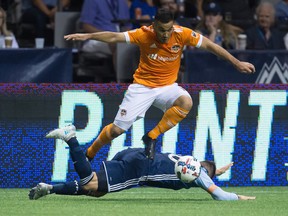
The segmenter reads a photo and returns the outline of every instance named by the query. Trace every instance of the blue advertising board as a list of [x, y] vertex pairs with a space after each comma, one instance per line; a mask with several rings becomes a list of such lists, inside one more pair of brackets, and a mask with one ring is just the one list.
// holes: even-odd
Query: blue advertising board
[[285, 50], [269, 50], [269, 52], [265, 51], [249, 50], [242, 51], [236, 50], [230, 50], [229, 52], [234, 56], [241, 61], [251, 62], [255, 66], [256, 72], [253, 74], [246, 74], [238, 72], [229, 62], [219, 58], [213, 54], [203, 51], [195, 49], [189, 49], [185, 51], [185, 82], [188, 83], [256, 83], [260, 84], [281, 83], [285, 84], [288, 83], [288, 52]]
[[[220, 186], [287, 186], [288, 156], [288, 132], [287, 85], [215, 84], [186, 84], [181, 86], [191, 94], [193, 101], [193, 107], [187, 118], [159, 138], [157, 144], [157, 151], [188, 155], [192, 154], [200, 160], [214, 160], [219, 168], [220, 167], [234, 161], [234, 165], [231, 170], [215, 179], [216, 184]], [[45, 134], [52, 129], [71, 123], [75, 124], [77, 128], [76, 135], [84, 151], [94, 140], [102, 128], [113, 121], [128, 85], [118, 84], [45, 84], [28, 83], [18, 84], [2, 84], [0, 86], [0, 135], [1, 142], [0, 149], [0, 188], [26, 188], [34, 186], [37, 182], [59, 182], [70, 181], [78, 178], [69, 155], [68, 147], [62, 140], [45, 139]], [[135, 122], [127, 132], [114, 140], [111, 145], [104, 146], [93, 160], [92, 165], [93, 169], [97, 171], [102, 160], [111, 159], [117, 152], [129, 147], [143, 147], [140, 137], [156, 125], [163, 113], [155, 108], [151, 108], [147, 113], [145, 118]]]
[[47, 83], [63, 83], [72, 82], [73, 75], [72, 62], [72, 53], [71, 49], [46, 48], [42, 49], [32, 49], [25, 48], [21, 49], [0, 49], [0, 83], [16, 82], [27, 83], [31, 82], [40, 83], [46, 82]]

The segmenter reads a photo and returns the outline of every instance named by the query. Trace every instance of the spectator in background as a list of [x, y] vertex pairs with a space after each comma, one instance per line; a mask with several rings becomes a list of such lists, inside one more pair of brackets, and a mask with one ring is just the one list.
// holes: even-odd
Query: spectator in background
[[184, 17], [187, 18], [197, 18], [197, 14], [198, 16], [197, 12], [198, 12], [197, 8], [198, 0], [185, 0], [184, 4], [185, 6]]
[[[22, 3], [22, 15], [21, 22], [24, 23], [30, 23], [34, 26], [35, 34], [36, 37], [45, 38], [45, 44], [46, 46], [50, 46], [54, 45], [54, 20], [57, 9], [58, 0], [23, 0]], [[60, 0], [62, 7], [65, 7], [68, 3], [69, 5], [69, 0]]]
[[[157, 7], [158, 8], [164, 8], [168, 9], [174, 14], [175, 20], [175, 24], [176, 24], [187, 27], [191, 28], [193, 27], [189, 19], [184, 19], [179, 11], [179, 5], [177, 4], [177, 0], [154, 0], [155, 4]], [[184, 14], [186, 10], [186, 7], [185, 6], [184, 11], [185, 9]]]
[[79, 12], [81, 11], [84, 0], [68, 0], [69, 2], [63, 9], [63, 11], [75, 11]]
[[[181, 20], [178, 18], [196, 18], [196, 10], [197, 12], [196, 4], [196, 0], [155, 0], [155, 5], [159, 8], [166, 8], [173, 12], [176, 19]], [[182, 3], [180, 2], [183, 1]]]
[[288, 19], [288, 0], [283, 0], [279, 1], [275, 6], [276, 12], [276, 17], [279, 19], [285, 18]]
[[5, 43], [4, 42], [5, 37], [11, 37], [12, 39], [12, 44], [11, 48], [17, 48], [19, 47], [14, 35], [13, 32], [12, 32], [7, 29], [6, 17], [6, 13], [0, 6], [0, 48], [4, 48], [5, 47]]
[[222, 10], [219, 4], [213, 2], [204, 7], [204, 16], [203, 18], [196, 28], [196, 30], [200, 32], [205, 36], [209, 38], [210, 40], [227, 49], [235, 49], [237, 44], [237, 35], [244, 31], [240, 28], [227, 23], [223, 20]]
[[254, 19], [255, 9], [259, 3], [261, 1], [259, 0], [208, 0], [197, 0], [197, 4], [196, 2], [198, 13], [197, 11], [198, 16], [200, 19], [204, 17], [204, 13], [203, 9], [209, 4], [212, 2], [215, 2], [219, 4], [223, 11], [223, 16], [225, 21], [229, 22], [233, 21], [234, 24], [244, 29], [249, 26], [250, 27]]
[[275, 3], [276, 16], [277, 20], [276, 19], [278, 29], [284, 34], [287, 34], [282, 38], [284, 39], [284, 43], [287, 50], [288, 50], [288, 21], [288, 0], [281, 0]]
[[[89, 33], [105, 31], [120, 32], [120, 25], [112, 20], [123, 19], [129, 19], [129, 10], [127, 0], [85, 0], [82, 8], [80, 20], [82, 24], [82, 28], [85, 33]], [[104, 55], [110, 55], [115, 52], [116, 48], [115, 44], [109, 44], [93, 40], [87, 40], [84, 44], [81, 51], [88, 52], [98, 52]], [[131, 28], [130, 24], [123, 27], [123, 31], [130, 29]]]
[[256, 15], [257, 21], [256, 25], [250, 28], [246, 31], [247, 39], [247, 49], [285, 49], [284, 41], [283, 37], [284, 35], [278, 29], [274, 27], [275, 17], [275, 11], [274, 7], [271, 3], [267, 2], [263, 2], [257, 7], [256, 11]]
[[176, 0], [156, 0], [154, 1], [156, 6], [158, 7], [156, 8], [164, 8], [168, 9], [173, 13], [175, 18], [179, 17], [178, 16], [178, 6]]
[[[153, 0], [134, 0], [131, 5], [130, 8], [130, 17], [131, 19], [142, 20], [148, 20], [152, 21], [152, 18], [153, 20], [156, 13], [156, 7], [154, 4]], [[133, 28], [138, 28], [142, 25], [150, 25], [151, 23], [147, 22], [149, 23], [141, 23], [133, 24]]]

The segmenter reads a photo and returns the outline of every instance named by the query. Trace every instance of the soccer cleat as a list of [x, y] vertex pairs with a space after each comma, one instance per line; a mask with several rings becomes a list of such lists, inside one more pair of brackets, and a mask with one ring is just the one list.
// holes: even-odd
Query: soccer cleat
[[156, 139], [153, 139], [148, 136], [148, 133], [146, 133], [142, 138], [143, 143], [144, 141], [145, 149], [145, 153], [148, 158], [153, 160], [155, 155], [156, 141]]
[[36, 187], [34, 187], [30, 190], [29, 195], [28, 194], [30, 200], [36, 200], [49, 194], [50, 194], [50, 190], [52, 189], [52, 185], [51, 185], [44, 183], [38, 183]]
[[69, 140], [73, 137], [76, 137], [76, 130], [75, 126], [71, 124], [61, 128], [55, 129], [49, 132], [46, 136], [46, 138], [62, 139], [63, 140], [67, 142]]

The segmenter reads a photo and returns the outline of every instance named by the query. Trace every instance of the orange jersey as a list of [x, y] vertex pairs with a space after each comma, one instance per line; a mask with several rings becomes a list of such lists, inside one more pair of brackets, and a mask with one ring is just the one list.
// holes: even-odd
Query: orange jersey
[[140, 49], [140, 61], [139, 65], [134, 74], [133, 78], [135, 83], [141, 84], [150, 87], [157, 87], [169, 85], [174, 83], [177, 79], [180, 66], [182, 52], [185, 45], [200, 47], [202, 42], [202, 35], [199, 34], [188, 28], [175, 25], [173, 27], [173, 31], [168, 42], [164, 44], [157, 41], [156, 35], [152, 26], [144, 26], [138, 29], [128, 31], [124, 33], [127, 43], [130, 43], [138, 45]]

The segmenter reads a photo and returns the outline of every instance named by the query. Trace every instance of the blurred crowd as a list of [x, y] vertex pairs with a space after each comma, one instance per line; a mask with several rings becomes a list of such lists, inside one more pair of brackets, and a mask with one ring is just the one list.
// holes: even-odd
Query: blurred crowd
[[[28, 47], [32, 44], [25, 43], [25, 39], [31, 39], [31, 42], [35, 37], [45, 38], [45, 46], [53, 46], [54, 42], [55, 14], [58, 11], [78, 11], [82, 14], [80, 16], [81, 32], [110, 31], [123, 31], [151, 24], [157, 8], [166, 7], [175, 13], [177, 24], [188, 27], [200, 32], [213, 41], [228, 49], [239, 49], [238, 40], [246, 39], [246, 49], [285, 49], [285, 37], [288, 30], [288, 0], [247, 0], [243, 1], [235, 0], [0, 0], [1, 5], [0, 12], [0, 35], [4, 37], [8, 35], [13, 37], [14, 43], [13, 47]], [[110, 54], [116, 48], [90, 41], [83, 45], [83, 49], [89, 52], [99, 50], [105, 54]]]
[[[192, 0], [0, 0], [0, 47], [5, 48], [5, 38], [8, 37], [14, 41], [10, 47], [34, 47], [34, 38], [45, 38], [45, 47], [54, 46], [55, 15], [57, 11], [78, 11], [80, 14], [79, 22], [79, 28], [74, 31], [81, 32], [118, 31], [124, 31], [142, 26], [151, 24], [157, 9], [163, 7], [169, 8], [175, 15], [177, 24], [191, 28], [199, 32], [221, 46], [227, 49], [249, 49], [253, 50], [280, 49], [288, 49], [288, 0]], [[112, 58], [115, 65], [115, 53], [116, 46], [94, 41], [87, 41], [81, 45], [81, 51], [88, 53], [97, 53], [97, 55], [103, 57], [108, 56]]]

